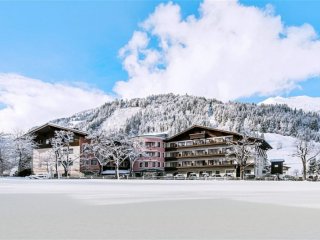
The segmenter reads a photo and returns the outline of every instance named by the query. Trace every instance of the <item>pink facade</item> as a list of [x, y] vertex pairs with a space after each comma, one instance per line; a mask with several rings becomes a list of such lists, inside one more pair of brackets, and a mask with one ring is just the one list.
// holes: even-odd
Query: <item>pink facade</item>
[[144, 154], [135, 161], [133, 166], [133, 170], [136, 176], [142, 176], [147, 174], [152, 175], [160, 175], [164, 173], [164, 145], [163, 140], [165, 139], [161, 136], [150, 136], [144, 135], [146, 136], [141, 136], [137, 137], [138, 141], [140, 141], [141, 145], [142, 145]]

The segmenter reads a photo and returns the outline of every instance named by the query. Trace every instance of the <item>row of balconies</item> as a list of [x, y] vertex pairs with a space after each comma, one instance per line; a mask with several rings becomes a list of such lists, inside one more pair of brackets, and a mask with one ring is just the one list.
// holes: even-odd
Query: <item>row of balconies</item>
[[200, 145], [206, 145], [221, 144], [225, 144], [233, 139], [232, 136], [228, 136], [228, 137], [211, 138], [203, 139], [191, 140], [176, 142], [166, 143], [165, 146], [167, 148], [175, 148], [186, 147], [190, 147]]
[[231, 160], [202, 160], [200, 161], [190, 161], [174, 162], [166, 163], [166, 167], [184, 168], [189, 167], [201, 167], [220, 166], [231, 166], [235, 165], [235, 161]]
[[228, 149], [231, 149], [229, 148], [224, 148], [222, 149], [214, 149], [204, 150], [198, 151], [200, 150], [194, 151], [187, 151], [179, 152], [167, 153], [165, 157], [168, 158], [186, 158], [210, 156], [215, 156], [224, 155], [228, 153]]

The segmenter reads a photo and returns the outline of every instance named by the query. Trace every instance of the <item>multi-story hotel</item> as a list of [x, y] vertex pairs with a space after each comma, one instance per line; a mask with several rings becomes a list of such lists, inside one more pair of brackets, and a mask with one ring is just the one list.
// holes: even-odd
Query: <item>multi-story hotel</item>
[[143, 153], [140, 157], [135, 160], [133, 164], [133, 171], [134, 175], [138, 177], [140, 176], [153, 175], [151, 176], [158, 175], [164, 175], [164, 141], [166, 134], [160, 134], [158, 135], [142, 135], [135, 138], [136, 142], [137, 140], [142, 149], [141, 150]]
[[[177, 173], [183, 174], [187, 177], [191, 174], [197, 174], [199, 177], [205, 174], [211, 176], [225, 176], [240, 177], [240, 168], [236, 160], [226, 156], [228, 151], [232, 151], [232, 147], [229, 143], [230, 141], [234, 141], [241, 138], [241, 134], [196, 125], [165, 140], [165, 169], [166, 173], [178, 174]], [[262, 139], [254, 139], [255, 141], [259, 141], [260, 143], [255, 152], [256, 152], [255, 157], [250, 158], [244, 170], [244, 174], [251, 175], [260, 176], [264, 174], [268, 165], [266, 151], [272, 147], [267, 142]]]
[[[191, 173], [200, 177], [205, 174], [211, 176], [225, 176], [240, 177], [240, 167], [236, 160], [227, 153], [232, 151], [232, 147], [229, 143], [240, 139], [241, 135], [237, 133], [195, 125], [167, 139], [166, 134], [152, 135], [143, 135], [135, 137], [142, 149], [143, 154], [132, 162], [126, 161], [120, 166], [120, 170], [129, 175], [131, 167], [134, 176], [138, 177], [151, 175], [157, 176], [169, 173], [174, 175], [179, 173], [188, 177]], [[102, 170], [102, 174], [114, 174], [114, 166], [110, 163], [100, 168], [96, 159], [92, 158], [80, 159], [81, 153], [81, 147], [85, 140], [86, 133], [78, 130], [63, 127], [48, 123], [40, 127], [34, 129], [30, 133], [36, 136], [35, 140], [38, 144], [38, 148], [33, 150], [32, 169], [34, 174], [48, 174], [53, 175], [57, 174], [56, 168], [53, 164], [55, 156], [50, 141], [53, 138], [55, 131], [60, 130], [70, 131], [74, 133], [73, 141], [70, 145], [69, 156], [72, 161], [69, 172], [70, 176], [79, 176], [83, 174], [98, 174]], [[266, 151], [272, 147], [265, 141], [257, 138], [253, 141], [259, 141], [260, 144], [255, 148], [255, 155], [248, 160], [243, 174], [261, 176], [265, 173], [268, 166]], [[62, 175], [65, 171], [59, 162], [58, 170], [58, 174]]]

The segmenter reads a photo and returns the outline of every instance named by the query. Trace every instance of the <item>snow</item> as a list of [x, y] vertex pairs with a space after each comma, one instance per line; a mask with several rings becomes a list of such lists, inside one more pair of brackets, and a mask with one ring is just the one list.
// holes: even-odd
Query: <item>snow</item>
[[[295, 153], [296, 149], [295, 144], [297, 142], [297, 138], [288, 136], [284, 136], [279, 134], [269, 133], [265, 133], [264, 136], [266, 141], [271, 145], [273, 149], [267, 151], [268, 158], [269, 160], [276, 159], [281, 159], [285, 160], [284, 164], [290, 167], [289, 171], [287, 172], [291, 175], [294, 175], [294, 170], [299, 170], [300, 174], [302, 170], [302, 164], [300, 159], [296, 157], [293, 157], [292, 154]], [[320, 142], [316, 144], [320, 147]]]
[[122, 108], [116, 109], [112, 115], [104, 121], [102, 125], [102, 129], [107, 130], [118, 130], [126, 126], [126, 121], [140, 111], [142, 109], [139, 107], [131, 107], [127, 108]]
[[[99, 179], [52, 179], [34, 180], [19, 178], [15, 179], [3, 178], [0, 181], [0, 194], [39, 194], [64, 194], [92, 205], [105, 205], [124, 204], [142, 202], [167, 201], [193, 199], [226, 199], [259, 203], [278, 204], [288, 206], [315, 208], [320, 208], [320, 189], [317, 183], [312, 182], [266, 181], [241, 181], [219, 180], [199, 180], [195, 181], [189, 180], [121, 180]], [[304, 201], [297, 200], [305, 197]]]
[[0, 183], [0, 210], [1, 214], [0, 223], [0, 239], [276, 239], [317, 239], [320, 234], [320, 229], [317, 222], [320, 212], [320, 189], [317, 182], [224, 181], [134, 180], [87, 180], [83, 179], [75, 180], [33, 180], [1, 178]]
[[273, 149], [267, 151], [268, 158], [269, 160], [276, 159], [281, 159], [285, 160], [284, 164], [290, 167], [289, 171], [287, 172], [293, 176], [293, 172], [296, 168], [300, 173], [302, 170], [302, 166], [301, 161], [298, 157], [293, 157], [292, 154], [296, 151], [294, 146], [297, 140], [296, 138], [272, 133], [265, 133], [264, 136], [266, 141], [271, 145]]
[[260, 103], [259, 104], [259, 105], [264, 104], [270, 105], [281, 104], [285, 104], [289, 106], [291, 108], [301, 109], [305, 111], [310, 111], [319, 112], [320, 114], [320, 97], [299, 96], [285, 98], [277, 96], [278, 97], [272, 97], [267, 99]]

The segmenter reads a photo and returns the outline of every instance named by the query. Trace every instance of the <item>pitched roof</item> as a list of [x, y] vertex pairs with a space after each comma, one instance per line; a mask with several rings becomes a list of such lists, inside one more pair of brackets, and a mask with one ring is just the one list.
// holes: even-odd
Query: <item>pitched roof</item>
[[71, 128], [65, 127], [55, 124], [49, 122], [45, 124], [30, 130], [28, 133], [28, 134], [32, 134], [46, 127], [52, 127], [67, 131], [70, 131], [76, 133], [80, 135], [84, 135], [85, 136], [89, 134], [86, 132]]
[[188, 128], [183, 131], [176, 134], [166, 139], [167, 141], [172, 139], [178, 136], [191, 130], [195, 128], [201, 128], [212, 131], [217, 131], [233, 135], [241, 136], [241, 134], [235, 132], [227, 131], [219, 129], [208, 127], [203, 126], [199, 125], [192, 125], [192, 126]]
[[[176, 134], [166, 139], [166, 141], [169, 141], [180, 135], [189, 131], [195, 128], [200, 128], [211, 131], [216, 131], [232, 135], [235, 135], [241, 137], [242, 135], [240, 133], [223, 130], [215, 128], [208, 127], [199, 125], [192, 125], [192, 126], [188, 128], [183, 131]], [[260, 138], [252, 137], [252, 138], [262, 142], [263, 148], [269, 149], [273, 149], [272, 148], [264, 139]]]

